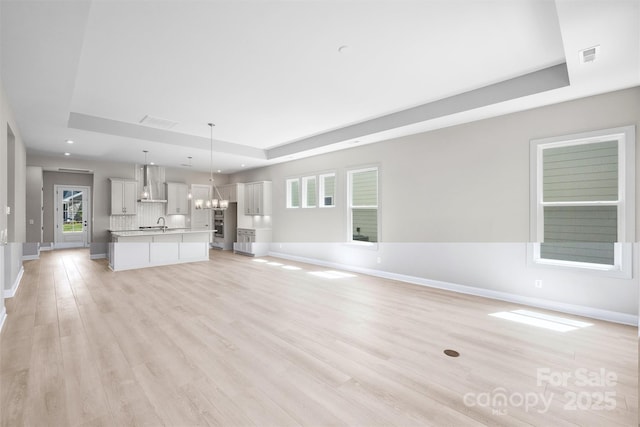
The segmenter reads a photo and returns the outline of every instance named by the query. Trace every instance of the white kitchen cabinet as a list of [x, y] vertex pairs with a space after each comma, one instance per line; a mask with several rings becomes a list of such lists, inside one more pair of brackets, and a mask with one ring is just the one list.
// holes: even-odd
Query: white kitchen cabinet
[[269, 181], [263, 181], [259, 182], [247, 183], [244, 186], [244, 215], [271, 215], [272, 206], [271, 199], [271, 195], [272, 183]]
[[234, 251], [247, 254], [252, 254], [251, 248], [251, 244], [255, 241], [255, 230], [245, 229], [237, 229], [237, 241], [234, 246]]
[[110, 178], [111, 188], [111, 215], [137, 215], [137, 183], [133, 180], [114, 178]]
[[186, 231], [150, 232], [141, 231], [127, 232], [112, 232], [109, 247], [109, 267], [115, 271], [201, 261], [207, 261], [209, 257], [209, 243], [211, 232], [207, 230]]
[[234, 245], [234, 252], [251, 256], [263, 256], [268, 254], [269, 249], [269, 245], [271, 241], [271, 229], [247, 229], [239, 228], [237, 231], [237, 241]]
[[167, 215], [188, 215], [188, 185], [183, 183], [177, 183], [170, 182], [166, 183], [167, 205]]

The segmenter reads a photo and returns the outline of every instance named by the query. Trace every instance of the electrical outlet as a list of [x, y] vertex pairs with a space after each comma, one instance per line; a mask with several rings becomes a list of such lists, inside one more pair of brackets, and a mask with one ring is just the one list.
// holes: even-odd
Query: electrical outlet
[[543, 284], [542, 280], [535, 280], [535, 283], [534, 284], [536, 288], [542, 288]]
[[30, 225], [34, 225], [34, 220], [33, 219], [29, 219], [29, 223]]
[[377, 263], [380, 264], [381, 262], [381, 257], [377, 257]]

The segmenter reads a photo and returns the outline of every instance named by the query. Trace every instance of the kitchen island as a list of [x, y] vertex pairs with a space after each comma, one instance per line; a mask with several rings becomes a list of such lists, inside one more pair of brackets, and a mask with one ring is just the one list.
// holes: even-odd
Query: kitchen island
[[109, 266], [113, 271], [117, 271], [183, 263], [205, 261], [209, 260], [209, 246], [212, 230], [208, 229], [173, 229], [154, 228], [143, 230], [111, 231], [111, 240], [109, 244]]

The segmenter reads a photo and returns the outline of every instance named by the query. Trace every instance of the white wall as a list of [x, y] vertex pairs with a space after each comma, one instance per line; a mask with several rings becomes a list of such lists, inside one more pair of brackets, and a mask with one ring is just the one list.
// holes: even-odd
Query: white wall
[[[634, 319], [638, 312], [638, 274], [631, 280], [615, 279], [592, 274], [527, 266], [526, 243], [529, 238], [529, 140], [534, 139], [627, 125], [640, 125], [640, 88], [625, 90], [494, 118], [240, 173], [231, 177], [231, 182], [246, 182], [265, 179], [273, 181], [273, 251], [283, 256], [303, 257], [321, 262], [329, 262], [391, 274], [468, 286], [479, 293], [498, 292], [591, 309], [594, 315], [602, 315], [598, 310], [620, 314], [627, 320]], [[376, 164], [380, 168], [381, 244], [374, 250], [345, 245], [347, 230], [345, 200], [346, 173], [347, 169]], [[285, 209], [285, 182], [287, 178], [321, 173], [327, 171], [337, 171], [337, 207], [332, 209]], [[536, 279], [543, 279], [542, 289], [533, 287]], [[640, 174], [640, 162], [636, 159], [637, 170]]]
[[39, 248], [41, 240], [41, 233], [43, 225], [42, 220], [42, 199], [43, 177], [42, 167], [28, 166], [26, 173], [26, 239], [23, 251], [23, 257], [36, 258], [39, 254]]
[[[3, 248], [2, 261], [2, 294], [14, 291], [18, 283], [22, 268], [22, 247], [26, 237], [25, 219], [26, 203], [25, 191], [26, 181], [26, 156], [25, 147], [3, 88], [0, 81], [0, 161], [2, 177], [0, 181], [0, 231], [7, 236], [7, 245]], [[0, 322], [2, 321], [5, 310], [3, 299], [0, 308]], [[11, 211], [10, 215], [6, 214], [7, 205]], [[12, 135], [9, 139], [9, 128]]]

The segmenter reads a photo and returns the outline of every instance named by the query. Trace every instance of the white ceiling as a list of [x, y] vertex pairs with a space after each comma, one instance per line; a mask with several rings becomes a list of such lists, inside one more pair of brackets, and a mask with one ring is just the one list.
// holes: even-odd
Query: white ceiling
[[[640, 8], [637, 0], [438, 0], [246, 1], [228, 0], [206, 1], [1, 1], [2, 79], [23, 138], [30, 153], [48, 153], [62, 158], [65, 151], [78, 158], [141, 162], [143, 149], [149, 150], [149, 160], [176, 168], [192, 155], [194, 169], [209, 170], [209, 122], [214, 122], [215, 155], [213, 167], [226, 173], [292, 159], [381, 140], [633, 86], [640, 85]], [[171, 130], [154, 129], [139, 123], [146, 115], [178, 122]], [[579, 50], [600, 44], [600, 57], [592, 64], [579, 64]]]

